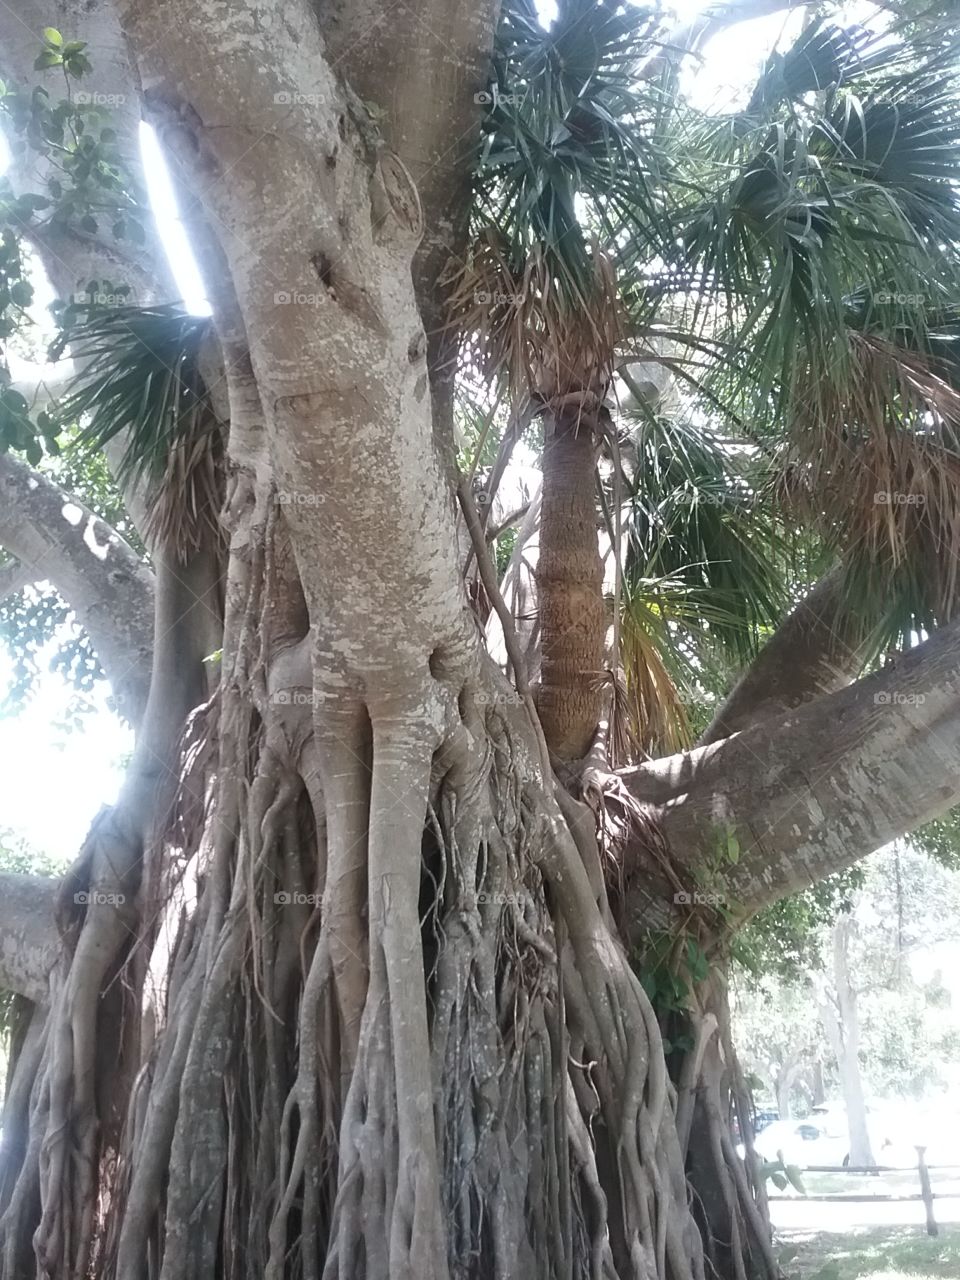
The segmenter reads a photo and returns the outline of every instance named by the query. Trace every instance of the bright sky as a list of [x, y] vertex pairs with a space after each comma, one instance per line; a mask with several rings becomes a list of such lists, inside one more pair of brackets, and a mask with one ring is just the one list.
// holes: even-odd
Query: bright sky
[[[60, 723], [68, 692], [58, 676], [44, 675], [35, 699], [18, 715], [0, 719], [0, 836], [7, 828], [50, 856], [72, 859], [96, 810], [115, 796], [122, 774], [122, 760], [132, 747], [132, 735], [105, 706], [106, 688], [97, 693], [98, 710], [84, 717], [82, 731], [65, 732]], [[745, 22], [717, 36], [707, 47], [703, 64], [688, 71], [687, 91], [699, 105], [720, 110], [733, 107], [753, 80], [763, 59], [784, 30], [783, 14]], [[151, 128], [141, 127], [141, 142], [149, 191], [172, 270], [188, 307], [198, 313], [208, 313], [202, 285], [184, 227], [177, 216], [176, 204], [160, 149]], [[681, 23], [689, 20], [706, 7], [706, 0], [676, 0], [672, 7]], [[12, 665], [0, 651], [0, 696], [10, 680]], [[540, 14], [547, 21], [555, 11], [553, 0], [540, 0]], [[50, 296], [49, 287], [38, 290], [37, 307], [45, 306]], [[875, 11], [874, 6], [856, 4], [856, 17]], [[6, 156], [0, 151], [0, 173], [6, 166]], [[19, 382], [25, 370], [16, 367], [13, 374]], [[798, 10], [789, 21], [796, 25], [802, 18]]]

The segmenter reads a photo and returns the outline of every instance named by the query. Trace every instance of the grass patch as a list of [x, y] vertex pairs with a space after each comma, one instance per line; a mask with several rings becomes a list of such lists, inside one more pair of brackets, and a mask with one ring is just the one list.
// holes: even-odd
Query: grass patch
[[938, 1237], [930, 1238], [917, 1226], [902, 1226], [890, 1228], [867, 1228], [840, 1233], [779, 1232], [783, 1253], [785, 1271], [794, 1280], [956, 1280], [960, 1275], [960, 1228], [943, 1226]]

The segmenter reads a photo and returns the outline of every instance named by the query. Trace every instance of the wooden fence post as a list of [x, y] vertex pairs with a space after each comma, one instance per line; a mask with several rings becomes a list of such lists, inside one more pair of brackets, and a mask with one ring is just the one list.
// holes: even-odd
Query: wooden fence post
[[938, 1236], [938, 1227], [934, 1217], [933, 1196], [929, 1174], [924, 1157], [926, 1146], [917, 1146], [918, 1168], [921, 1190], [926, 1216], [926, 1228], [928, 1236], [934, 1237]]

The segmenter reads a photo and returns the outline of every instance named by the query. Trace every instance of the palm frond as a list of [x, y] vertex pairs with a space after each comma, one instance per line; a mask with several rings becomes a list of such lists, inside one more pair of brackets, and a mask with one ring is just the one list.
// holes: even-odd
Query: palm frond
[[684, 678], [682, 655], [670, 633], [667, 618], [656, 602], [654, 592], [645, 588], [645, 584], [635, 583], [624, 593], [621, 610], [619, 661], [622, 676], [613, 705], [612, 724], [616, 741], [615, 755], [625, 763], [630, 757], [672, 754], [691, 745], [692, 737], [686, 706], [688, 691]]
[[856, 375], [835, 381], [828, 370], [810, 368], [799, 382], [785, 475], [789, 495], [829, 542], [843, 551], [863, 590], [872, 590], [875, 602], [885, 601], [896, 583], [901, 601], [909, 600], [914, 626], [926, 626], [954, 615], [958, 604], [957, 558], [960, 553], [960, 391], [943, 378], [925, 352], [910, 350], [870, 333], [851, 332], [849, 339]]
[[661, 214], [665, 156], [659, 144], [664, 101], [661, 91], [641, 80], [637, 71], [655, 47], [661, 19], [653, 10], [592, 0], [563, 0], [549, 31], [541, 25], [530, 0], [509, 0], [501, 18], [482, 147], [476, 168], [471, 252], [457, 282], [455, 311], [474, 358], [487, 370], [504, 377], [514, 396], [532, 392], [550, 398], [605, 384], [612, 373], [612, 351], [622, 332], [613, 259], [625, 234], [656, 246], [665, 246], [671, 233]]
[[786, 606], [784, 575], [791, 553], [773, 515], [772, 473], [754, 449], [719, 440], [709, 426], [683, 414], [675, 418], [642, 414], [634, 417], [632, 481], [624, 518], [626, 542], [625, 576], [629, 581], [662, 576], [683, 585], [688, 593], [685, 609], [710, 619], [711, 642], [726, 648], [741, 661], [753, 654], [760, 634], [780, 619]]
[[50, 351], [56, 360], [68, 345], [79, 372], [55, 410], [61, 424], [81, 424], [75, 447], [97, 451], [119, 437], [123, 444], [118, 475], [120, 483], [145, 486], [152, 535], [185, 552], [197, 546], [204, 530], [216, 532], [222, 496], [223, 433], [201, 372], [201, 353], [211, 331], [209, 318], [187, 315], [178, 305], [150, 307], [95, 308], [66, 324]]
[[732, 355], [716, 369], [713, 390], [742, 401], [742, 412], [757, 431], [778, 429], [795, 394], [795, 378], [804, 367], [847, 364], [850, 378], [858, 371], [857, 355], [848, 347], [850, 298], [904, 298], [916, 324], [960, 289], [956, 247], [960, 242], [960, 88], [956, 63], [887, 30], [871, 34], [813, 23], [792, 49], [770, 62], [748, 112], [702, 130], [697, 140], [705, 159], [712, 154], [719, 182], [711, 192], [705, 176], [702, 195], [690, 203], [682, 238], [682, 272], [695, 299], [692, 321], [711, 327]]

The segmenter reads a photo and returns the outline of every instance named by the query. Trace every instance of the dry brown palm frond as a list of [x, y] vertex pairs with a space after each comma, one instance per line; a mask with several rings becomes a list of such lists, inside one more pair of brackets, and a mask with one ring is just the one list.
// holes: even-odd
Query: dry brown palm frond
[[842, 371], [808, 369], [797, 389], [789, 449], [780, 488], [789, 501], [801, 504], [834, 543], [883, 571], [892, 573], [903, 565], [922, 566], [929, 607], [940, 617], [949, 617], [958, 605], [957, 557], [960, 552], [960, 394], [939, 376], [928, 357], [872, 335], [848, 334], [847, 356]]
[[519, 265], [510, 258], [507, 242], [490, 227], [474, 243], [465, 265], [456, 272], [452, 305], [455, 324], [464, 332], [467, 355], [488, 380], [505, 380], [510, 397], [519, 400], [527, 394], [551, 407], [566, 408], [566, 397], [582, 397], [599, 407], [613, 372], [614, 354], [622, 334], [620, 307], [613, 270], [608, 258], [595, 246], [591, 259], [594, 269], [586, 281], [572, 283], [569, 275], [561, 280], [551, 265], [548, 253], [534, 247]]
[[147, 536], [153, 544], [174, 548], [183, 562], [202, 545], [209, 545], [225, 535], [219, 518], [225, 494], [224, 428], [206, 406], [202, 405], [192, 411], [195, 421], [191, 429], [170, 447], [162, 476], [151, 483], [147, 495]]
[[667, 755], [684, 749], [692, 743], [691, 729], [681, 694], [666, 664], [657, 639], [644, 627], [636, 601], [628, 598], [622, 611], [620, 637], [620, 655], [622, 678], [618, 681], [614, 708], [623, 726], [621, 747], [626, 751], [617, 763], [655, 755]]

